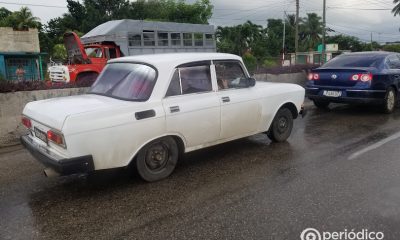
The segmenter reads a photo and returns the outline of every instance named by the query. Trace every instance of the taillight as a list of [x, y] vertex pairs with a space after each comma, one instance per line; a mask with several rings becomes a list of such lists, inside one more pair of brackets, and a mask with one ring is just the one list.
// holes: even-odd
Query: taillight
[[314, 80], [319, 80], [319, 74], [317, 73], [309, 73], [308, 76], [308, 80], [311, 80], [309, 81]]
[[22, 117], [22, 124], [29, 129], [32, 128], [32, 124], [30, 119], [26, 117]]
[[373, 77], [374, 76], [370, 73], [366, 74], [362, 74], [360, 78], [362, 80], [360, 81], [366, 82], [371, 81]]
[[65, 147], [64, 139], [61, 133], [56, 132], [52, 130], [48, 130], [47, 132], [47, 136], [48, 140], [52, 141], [52, 142], [64, 147]]
[[366, 73], [364, 74], [355, 74], [351, 76], [351, 80], [356, 81], [361, 80], [363, 82], [367, 82], [372, 80], [373, 76], [371, 73]]

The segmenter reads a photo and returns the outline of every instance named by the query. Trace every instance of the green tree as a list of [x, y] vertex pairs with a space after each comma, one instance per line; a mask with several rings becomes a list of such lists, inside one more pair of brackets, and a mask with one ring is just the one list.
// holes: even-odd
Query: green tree
[[283, 30], [283, 21], [280, 19], [268, 19], [267, 22], [267, 30], [266, 28], [268, 38], [266, 43], [267, 49], [267, 53], [269, 56], [278, 57], [280, 54], [282, 50]]
[[2, 21], [12, 14], [12, 12], [7, 9], [3, 7], [1, 7], [0, 10], [0, 21]]
[[242, 24], [230, 27], [218, 27], [216, 33], [217, 41], [217, 45], [218, 51], [231, 53], [239, 55], [243, 55], [245, 53], [250, 51], [255, 57], [260, 58], [266, 54], [266, 34], [262, 26], [254, 24], [250, 20]]
[[307, 51], [314, 50], [320, 42], [323, 31], [323, 25], [321, 19], [322, 18], [315, 13], [308, 13], [306, 18], [303, 18], [300, 27], [301, 31], [300, 36], [301, 34], [302, 47], [300, 48], [304, 51]]
[[30, 28], [36, 28], [40, 29], [41, 27], [40, 19], [36, 17], [34, 17], [30, 9], [26, 7], [21, 7], [20, 11], [16, 11], [8, 15], [6, 11], [4, 13], [8, 16], [4, 18], [1, 22], [1, 26], [9, 27], [13, 27], [15, 29], [22, 30]]
[[53, 46], [52, 57], [56, 60], [61, 60], [63, 61], [67, 59], [67, 52], [65, 48], [64, 44], [57, 44]]
[[363, 43], [357, 38], [352, 36], [348, 36], [341, 34], [340, 35], [330, 36], [327, 37], [326, 42], [327, 44], [331, 44], [336, 43], [339, 45], [339, 49], [344, 50], [349, 50], [353, 52], [363, 51]]
[[392, 45], [387, 45], [383, 46], [383, 50], [385, 51], [396, 52], [400, 52], [400, 44], [392, 44], [394, 45], [390, 44]]
[[295, 26], [296, 18], [295, 14], [290, 14], [286, 16], [285, 23], [285, 33], [286, 31], [285, 38], [285, 48], [286, 52], [292, 53], [295, 52]]

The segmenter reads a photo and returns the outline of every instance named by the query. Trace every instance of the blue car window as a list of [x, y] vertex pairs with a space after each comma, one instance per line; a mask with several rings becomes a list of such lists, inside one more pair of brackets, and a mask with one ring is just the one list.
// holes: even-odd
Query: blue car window
[[356, 67], [378, 67], [382, 62], [385, 58], [385, 56], [384, 55], [380, 55], [354, 54], [344, 54], [337, 57], [326, 63], [323, 67], [330, 68], [335, 68]]
[[387, 57], [387, 64], [390, 69], [400, 69], [400, 60], [398, 56], [399, 55], [391, 55]]

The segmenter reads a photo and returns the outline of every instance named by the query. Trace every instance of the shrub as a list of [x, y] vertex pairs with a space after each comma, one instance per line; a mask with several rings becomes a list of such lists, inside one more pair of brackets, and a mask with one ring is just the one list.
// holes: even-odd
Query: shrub
[[78, 83], [53, 83], [49, 81], [43, 81], [39, 80], [35, 81], [8, 81], [2, 80], [4, 81], [0, 81], [0, 93], [12, 92], [23, 91], [44, 90], [49, 89], [58, 89], [69, 88], [84, 87], [88, 87], [92, 85], [94, 81], [82, 81]]
[[245, 64], [248, 71], [250, 72], [254, 72], [255, 68], [256, 70], [257, 64], [257, 60], [253, 55], [249, 53], [245, 53], [242, 58], [244, 63]]
[[266, 68], [269, 68], [277, 66], [278, 64], [275, 59], [268, 58], [264, 60], [262, 66]]
[[281, 74], [290, 73], [307, 72], [318, 67], [319, 67], [319, 65], [309, 64], [304, 64], [300, 65], [296, 65], [281, 67], [283, 66], [278, 65], [274, 67], [266, 67], [264, 66], [257, 69], [256, 73], [261, 74], [265, 73], [272, 74]]

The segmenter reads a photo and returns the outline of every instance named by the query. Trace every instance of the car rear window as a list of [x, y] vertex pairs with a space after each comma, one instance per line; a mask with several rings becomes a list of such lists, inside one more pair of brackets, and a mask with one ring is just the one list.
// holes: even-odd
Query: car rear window
[[149, 98], [153, 90], [156, 80], [157, 73], [155, 69], [147, 65], [132, 63], [112, 63], [107, 65], [91, 88], [89, 93], [104, 95], [121, 99], [137, 101], [144, 101]]
[[375, 55], [355, 54], [344, 54], [334, 58], [322, 66], [328, 68], [350, 67], [378, 67], [378, 65], [382, 62], [385, 57], [386, 56], [380, 55]]

